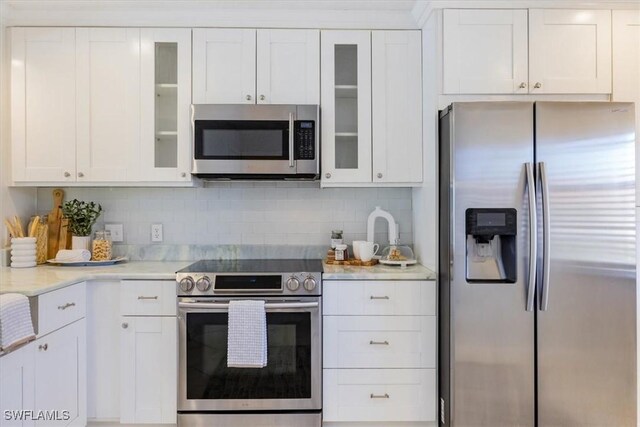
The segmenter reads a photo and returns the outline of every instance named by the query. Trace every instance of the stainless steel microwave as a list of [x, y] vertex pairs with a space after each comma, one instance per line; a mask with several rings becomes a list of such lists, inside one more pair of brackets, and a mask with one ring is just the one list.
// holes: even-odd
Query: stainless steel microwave
[[318, 179], [320, 174], [319, 149], [319, 105], [232, 105], [192, 104], [193, 158], [192, 174], [201, 178], [216, 179]]

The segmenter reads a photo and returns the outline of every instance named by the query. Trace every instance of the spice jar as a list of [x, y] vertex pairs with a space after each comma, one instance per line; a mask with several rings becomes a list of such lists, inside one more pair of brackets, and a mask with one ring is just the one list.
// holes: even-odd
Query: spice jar
[[335, 249], [337, 245], [343, 244], [343, 231], [341, 230], [332, 230], [331, 241], [331, 249]]
[[96, 231], [94, 239], [92, 245], [92, 260], [97, 261], [104, 261], [112, 259], [112, 243], [110, 231], [104, 231]]
[[343, 261], [348, 260], [348, 254], [347, 245], [345, 244], [337, 244], [335, 250], [335, 260], [338, 261]]

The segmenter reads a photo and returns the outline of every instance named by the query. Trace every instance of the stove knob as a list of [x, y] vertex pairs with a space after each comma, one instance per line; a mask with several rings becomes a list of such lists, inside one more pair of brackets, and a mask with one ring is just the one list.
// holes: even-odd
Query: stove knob
[[193, 289], [195, 284], [193, 279], [191, 276], [187, 276], [180, 281], [180, 289], [185, 292], [191, 292]]
[[314, 290], [315, 289], [317, 285], [317, 281], [312, 277], [310, 276], [306, 278], [303, 283], [303, 287], [306, 288], [304, 289], [310, 292]]
[[289, 290], [293, 292], [297, 291], [300, 287], [300, 283], [298, 279], [292, 276], [287, 280], [286, 285]]
[[211, 287], [211, 280], [206, 276], [201, 277], [196, 283], [197, 289], [202, 292], [204, 292], [208, 291]]

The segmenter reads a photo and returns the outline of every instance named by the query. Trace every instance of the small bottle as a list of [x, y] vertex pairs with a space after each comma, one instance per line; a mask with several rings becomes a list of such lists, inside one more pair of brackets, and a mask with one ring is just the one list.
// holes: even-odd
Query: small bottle
[[112, 259], [112, 243], [110, 231], [96, 231], [92, 246], [92, 260], [97, 261], [106, 261]]
[[331, 243], [331, 248], [336, 250], [336, 246], [339, 245], [343, 244], [343, 231], [341, 230], [332, 230]]
[[345, 244], [337, 244], [335, 250], [335, 260], [338, 261], [343, 261], [348, 260], [348, 254], [347, 245]]

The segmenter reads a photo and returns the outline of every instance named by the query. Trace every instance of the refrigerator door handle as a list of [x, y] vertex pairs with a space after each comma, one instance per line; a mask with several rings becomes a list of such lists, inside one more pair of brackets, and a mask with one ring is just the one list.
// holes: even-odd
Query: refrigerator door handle
[[528, 198], [529, 224], [529, 271], [527, 295], [526, 311], [533, 311], [534, 307], [536, 286], [537, 252], [537, 224], [536, 209], [537, 211], [536, 200], [535, 185], [532, 162], [525, 163]]
[[542, 278], [541, 285], [541, 298], [540, 311], [546, 311], [548, 307], [549, 293], [550, 257], [550, 215], [549, 198], [548, 183], [545, 162], [538, 162], [538, 174], [540, 178], [543, 222], [542, 221], [543, 231]]

